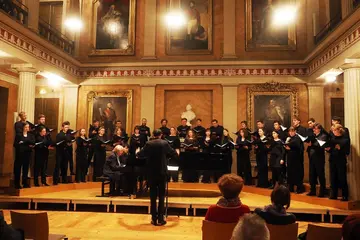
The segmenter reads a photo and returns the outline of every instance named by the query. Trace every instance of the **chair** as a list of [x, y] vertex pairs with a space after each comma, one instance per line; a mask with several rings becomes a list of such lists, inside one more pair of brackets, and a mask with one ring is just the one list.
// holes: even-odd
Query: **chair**
[[235, 227], [237, 223], [220, 223], [203, 220], [202, 231], [202, 239], [205, 240], [227, 240], [231, 239], [233, 230]]
[[294, 224], [282, 225], [277, 225], [267, 224], [267, 226], [270, 232], [270, 240], [297, 240], [298, 232], [298, 223], [292, 223]]
[[12, 224], [12, 227], [16, 229], [22, 230], [26, 239], [43, 240], [57, 240], [64, 239], [66, 235], [49, 234], [49, 227], [48, 216], [46, 212], [36, 213], [22, 213], [11, 211], [10, 212]]
[[[109, 177], [105, 176], [100, 176], [102, 177], [98, 177], [97, 176], [96, 181], [101, 181], [102, 185], [101, 183], [101, 197], [104, 197], [109, 194], [115, 191], [115, 182], [110, 179]], [[105, 193], [105, 187], [106, 185], [110, 185], [109, 192], [110, 193]]]
[[342, 238], [342, 231], [341, 227], [332, 227], [317, 225], [313, 224], [309, 224], [308, 226], [307, 235], [307, 240], [320, 240], [324, 239], [329, 240], [341, 240]]

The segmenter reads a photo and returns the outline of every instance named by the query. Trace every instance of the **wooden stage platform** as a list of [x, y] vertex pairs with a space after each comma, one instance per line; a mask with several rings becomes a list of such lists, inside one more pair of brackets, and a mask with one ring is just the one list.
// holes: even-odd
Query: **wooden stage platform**
[[[143, 197], [132, 199], [125, 197], [99, 197], [101, 183], [94, 182], [84, 183], [62, 184], [56, 186], [44, 187], [34, 187], [16, 192], [18, 196], [4, 195], [0, 195], [0, 203], [10, 203], [19, 202], [26, 203], [28, 209], [38, 209], [41, 204], [47, 203], [64, 205], [67, 211], [76, 211], [79, 205], [98, 205], [106, 206], [107, 212], [118, 212], [118, 207], [125, 207], [129, 206], [144, 207], [150, 210], [150, 202], [148, 197]], [[169, 208], [185, 209], [185, 214], [196, 216], [199, 209], [207, 209], [211, 204], [215, 204], [220, 195], [216, 184], [186, 183], [169, 183]], [[357, 204], [350, 202], [342, 202], [338, 200], [330, 200], [326, 198], [309, 197], [304, 194], [292, 194], [292, 200], [289, 212], [296, 213], [320, 215], [323, 222], [326, 215], [330, 215], [330, 223], [334, 215], [347, 215], [353, 213], [359, 213], [360, 211], [356, 210]], [[270, 203], [270, 197], [271, 190], [245, 186], [240, 196], [243, 203], [247, 205], [253, 210], [258, 207], [262, 207]]]

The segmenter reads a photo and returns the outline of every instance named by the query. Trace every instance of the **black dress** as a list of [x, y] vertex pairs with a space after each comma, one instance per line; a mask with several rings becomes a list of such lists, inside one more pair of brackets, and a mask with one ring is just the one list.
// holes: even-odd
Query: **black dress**
[[94, 164], [93, 181], [96, 181], [96, 178], [102, 176], [103, 174], [103, 169], [106, 159], [106, 137], [97, 135], [93, 140], [94, 148]]
[[[89, 132], [89, 138], [91, 139], [97, 136], [99, 129], [99, 127], [96, 127], [92, 125], [90, 125]], [[90, 167], [92, 158], [93, 158], [94, 152], [94, 147], [91, 143], [89, 147], [88, 158], [88, 167]]]
[[16, 188], [20, 188], [20, 178], [22, 172], [22, 183], [25, 187], [29, 187], [27, 180], [30, 162], [32, 150], [34, 148], [30, 147], [35, 145], [35, 140], [32, 134], [28, 133], [27, 134], [26, 136], [22, 135], [24, 134], [16, 135], [14, 143], [15, 150], [15, 154], [14, 171], [14, 180], [15, 186]]
[[135, 156], [136, 151], [139, 147], [141, 149], [146, 143], [145, 137], [143, 135], [139, 134], [140, 135], [133, 134], [130, 139], [129, 154]]
[[[198, 161], [196, 153], [198, 152], [198, 148], [199, 144], [195, 138], [191, 139], [187, 138], [184, 141], [183, 147], [183, 151], [184, 151], [181, 155], [181, 160], [184, 164], [184, 169], [182, 172], [182, 178], [184, 182], [198, 182], [198, 175], [197, 171], [194, 167], [194, 162], [196, 165], [197, 159]], [[193, 145], [191, 146], [187, 146], [185, 145]]]
[[112, 139], [113, 147], [118, 146], [116, 145], [120, 145], [124, 147], [128, 147], [128, 143], [127, 142], [128, 140], [126, 136], [119, 136], [115, 134]]
[[[350, 141], [348, 136], [344, 134], [343, 136], [333, 136], [330, 142], [330, 149], [329, 151], [330, 155], [329, 159], [330, 165], [331, 187], [331, 198], [337, 198], [338, 189], [341, 188], [342, 190], [342, 194], [343, 198], [348, 199], [347, 169], [347, 157], [350, 152]], [[341, 149], [337, 149], [337, 145], [339, 148]]]
[[[165, 139], [170, 145], [175, 151], [176, 149], [180, 150], [180, 140], [178, 136], [166, 136]], [[169, 165], [174, 166], [179, 166], [179, 158], [178, 156], [174, 156], [169, 159]], [[173, 180], [173, 182], [178, 182], [178, 171], [171, 171], [169, 174], [168, 180], [169, 182], [171, 177]]]
[[245, 185], [252, 185], [252, 184], [251, 164], [250, 159], [251, 143], [247, 140], [246, 139], [242, 139], [240, 135], [236, 140], [236, 144], [235, 148], [237, 149], [237, 169], [238, 175], [245, 179]]
[[[205, 163], [210, 164], [211, 158], [210, 153], [214, 152], [214, 148], [215, 144], [214, 143], [210, 137], [205, 137], [199, 142], [199, 146], [203, 153], [205, 159]], [[203, 177], [201, 181], [203, 183], [211, 183], [211, 175], [212, 177], [214, 175], [213, 171], [208, 170], [204, 170], [203, 173]]]
[[286, 143], [286, 145], [290, 147], [290, 150], [286, 150], [287, 160], [287, 177], [290, 191], [294, 191], [294, 186], [297, 186], [297, 190], [301, 190], [303, 188], [303, 184], [302, 180], [303, 172], [302, 164], [303, 164], [302, 160], [303, 156], [303, 143], [301, 139], [296, 135], [292, 137], [289, 137]]
[[266, 145], [270, 143], [268, 138], [264, 136], [263, 138], [259, 138], [254, 141], [254, 145], [258, 147], [255, 150], [256, 156], [256, 160], [258, 171], [258, 180], [257, 187], [266, 188], [268, 187], [268, 155], [269, 149]]
[[77, 145], [76, 154], [76, 181], [79, 182], [86, 182], [85, 178], [86, 178], [87, 171], [88, 165], [87, 158], [88, 160], [88, 152], [90, 141], [90, 140], [85, 138], [77, 137], [76, 140]]
[[[282, 184], [284, 179], [282, 168], [283, 165], [285, 165], [285, 149], [283, 143], [280, 139], [271, 142], [270, 159], [270, 165], [272, 172], [272, 182], [273, 186], [275, 186], [277, 182], [278, 184]], [[282, 165], [280, 160], [284, 160], [284, 164]]]
[[42, 184], [46, 184], [46, 168], [48, 160], [49, 152], [49, 147], [52, 143], [50, 136], [50, 135], [46, 134], [45, 136], [36, 135], [35, 153], [34, 174], [34, 181], [35, 187], [39, 185], [38, 180], [39, 174], [41, 177], [41, 182]]

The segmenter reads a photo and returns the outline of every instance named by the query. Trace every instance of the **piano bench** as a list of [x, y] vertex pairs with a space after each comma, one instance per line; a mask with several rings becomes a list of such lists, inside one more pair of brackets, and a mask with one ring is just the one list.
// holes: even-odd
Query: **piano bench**
[[104, 197], [105, 195], [105, 187], [106, 185], [110, 185], [109, 193], [113, 192], [115, 189], [115, 182], [110, 179], [109, 177], [105, 176], [100, 176], [102, 177], [98, 177], [97, 176], [96, 181], [100, 181], [102, 183], [101, 186], [101, 197]]

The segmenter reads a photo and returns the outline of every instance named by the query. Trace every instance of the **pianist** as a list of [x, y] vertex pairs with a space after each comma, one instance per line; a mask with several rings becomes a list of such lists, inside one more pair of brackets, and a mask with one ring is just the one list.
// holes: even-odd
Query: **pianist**
[[[113, 181], [116, 183], [116, 193], [120, 193], [120, 189], [125, 185], [126, 180], [126, 176], [123, 170], [127, 169], [126, 168], [127, 156], [127, 149], [120, 145], [117, 145], [113, 150], [113, 154], [107, 157], [103, 170], [104, 175], [108, 177]], [[124, 189], [124, 193], [126, 193], [128, 189]]]

